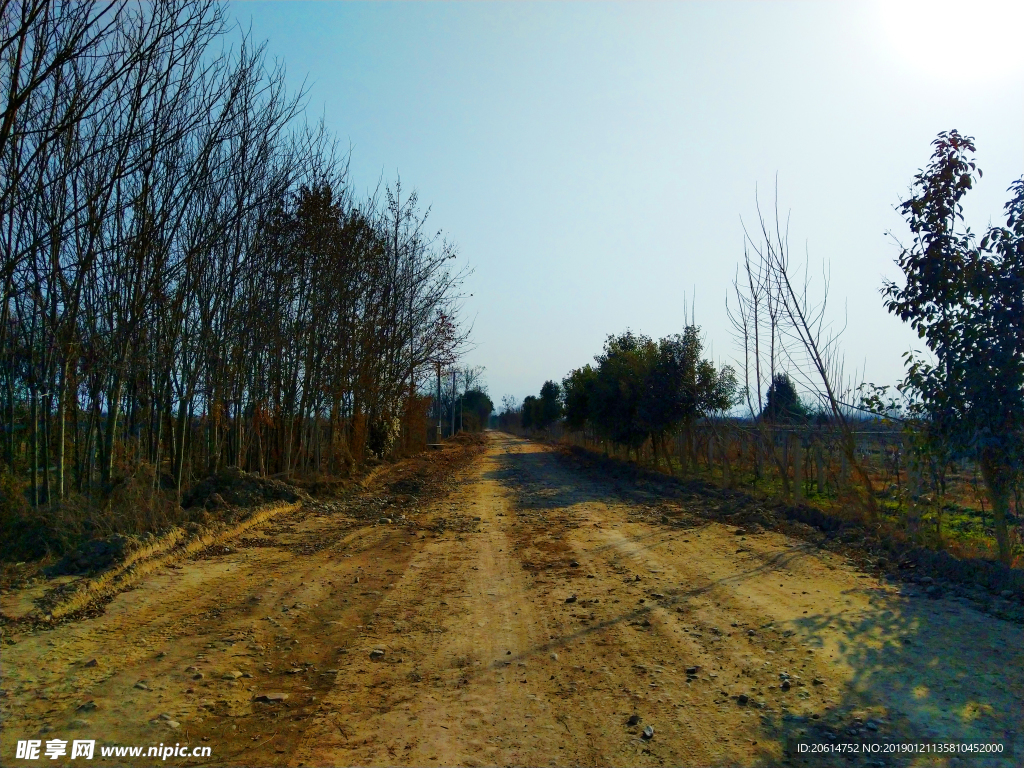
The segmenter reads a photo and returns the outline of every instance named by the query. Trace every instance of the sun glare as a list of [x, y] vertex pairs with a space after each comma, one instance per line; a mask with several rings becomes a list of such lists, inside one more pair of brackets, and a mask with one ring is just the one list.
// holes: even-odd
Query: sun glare
[[945, 81], [985, 83], [1024, 75], [1024, 3], [1019, 0], [1005, 0], [967, 3], [944, 0], [910, 0], [902, 2], [881, 2], [877, 4], [882, 27], [890, 44], [913, 68]]

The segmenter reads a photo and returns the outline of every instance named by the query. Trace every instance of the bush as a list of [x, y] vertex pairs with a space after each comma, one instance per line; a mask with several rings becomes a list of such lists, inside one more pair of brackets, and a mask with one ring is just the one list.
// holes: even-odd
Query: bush
[[37, 559], [47, 554], [49, 550], [50, 532], [47, 525], [30, 507], [25, 494], [25, 483], [20, 481], [7, 471], [0, 474], [0, 559], [11, 561]]

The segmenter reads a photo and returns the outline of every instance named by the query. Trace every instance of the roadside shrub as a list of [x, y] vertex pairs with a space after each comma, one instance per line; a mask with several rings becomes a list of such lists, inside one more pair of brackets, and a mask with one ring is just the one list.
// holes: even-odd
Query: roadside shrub
[[25, 483], [20, 481], [7, 471], [0, 474], [0, 559], [11, 561], [34, 559], [44, 556], [48, 551], [47, 544], [50, 538], [45, 522], [32, 510], [25, 496]]

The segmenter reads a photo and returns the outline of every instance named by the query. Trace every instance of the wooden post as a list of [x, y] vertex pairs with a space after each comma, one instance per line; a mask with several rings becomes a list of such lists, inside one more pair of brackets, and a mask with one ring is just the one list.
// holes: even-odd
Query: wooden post
[[794, 496], [797, 501], [802, 500], [804, 496], [803, 491], [803, 470], [804, 456], [803, 443], [801, 437], [791, 433], [790, 438], [792, 442], [793, 482]]
[[820, 441], [816, 440], [814, 446], [814, 457], [816, 466], [817, 482], [817, 489], [819, 494], [823, 495], [827, 495], [827, 485], [824, 460], [822, 447]]

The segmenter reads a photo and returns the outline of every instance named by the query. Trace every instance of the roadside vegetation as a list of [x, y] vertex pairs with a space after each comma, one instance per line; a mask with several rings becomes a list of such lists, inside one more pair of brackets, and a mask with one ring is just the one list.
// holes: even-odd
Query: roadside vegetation
[[776, 209], [772, 222], [761, 211], [738, 270], [729, 309], [740, 353], [739, 371], [701, 359], [701, 330], [692, 324], [680, 335], [656, 341], [629, 331], [609, 338], [594, 363], [570, 372], [559, 385], [551, 381], [520, 405], [507, 397], [498, 420], [502, 428], [552, 437], [681, 476], [699, 476], [792, 504], [811, 506], [911, 545], [945, 550], [957, 556], [997, 560], [1005, 566], [1024, 567], [1024, 200], [1024, 178], [1010, 186], [1004, 226], [992, 226], [979, 238], [964, 226], [962, 200], [981, 174], [973, 160], [974, 140], [952, 131], [938, 135], [930, 164], [915, 177], [911, 197], [898, 206], [912, 235], [897, 259], [905, 279], [883, 287], [885, 307], [915, 328], [927, 349], [907, 354], [906, 376], [895, 388], [864, 383], [845, 373], [837, 331], [828, 320], [828, 284], [815, 285], [806, 267], [790, 262], [787, 230]]
[[[140, 535], [195, 517], [181, 508], [197, 481], [227, 471], [284, 477], [347, 476], [365, 461], [403, 454], [426, 447], [435, 367], [454, 367], [468, 334], [459, 321], [462, 273], [453, 264], [457, 247], [426, 228], [427, 212], [398, 179], [361, 199], [348, 181], [346, 156], [326, 126], [305, 119], [306, 95], [286, 89], [283, 66], [268, 59], [262, 46], [230, 29], [223, 6], [210, 0], [116, 1], [104, 3], [1, 3], [0, 214], [2, 302], [0, 306], [0, 556], [16, 561], [64, 551], [85, 540], [115, 533]], [[468, 412], [479, 421], [483, 406], [475, 400]]]

